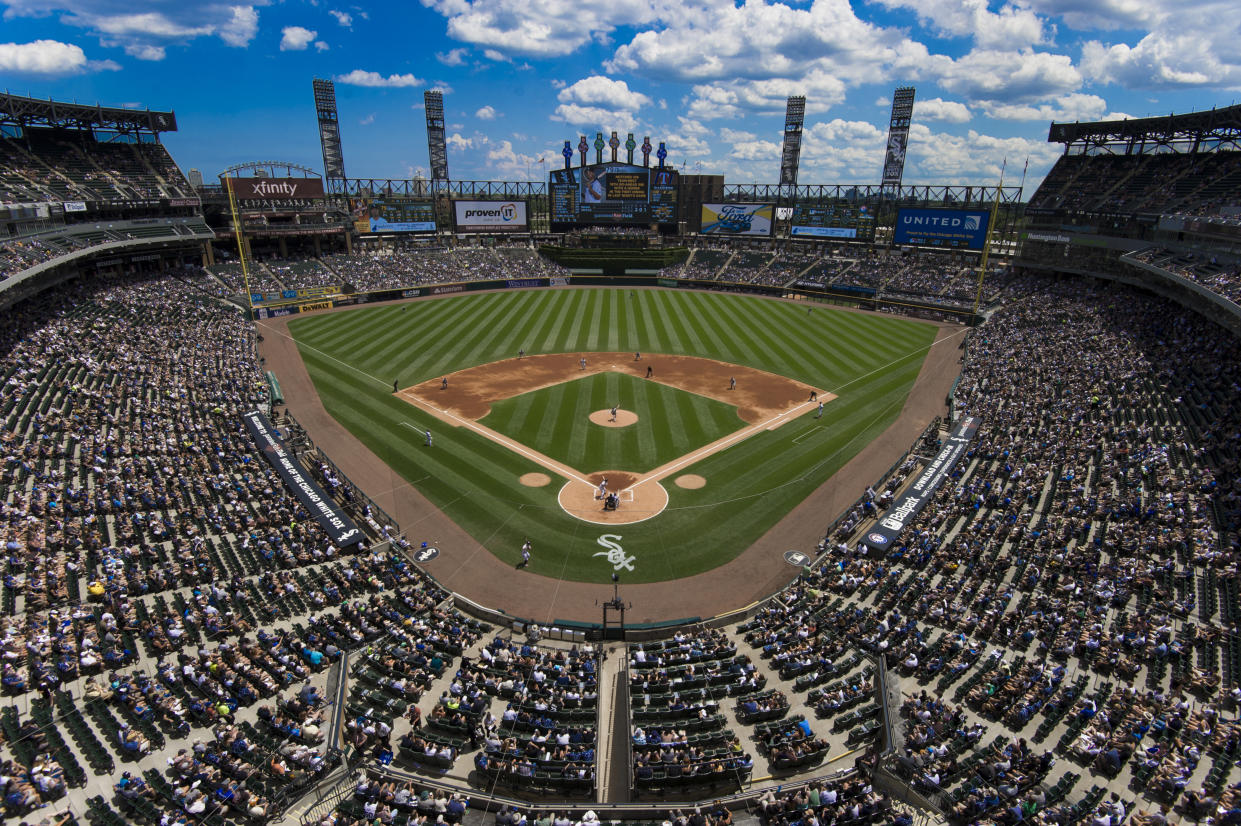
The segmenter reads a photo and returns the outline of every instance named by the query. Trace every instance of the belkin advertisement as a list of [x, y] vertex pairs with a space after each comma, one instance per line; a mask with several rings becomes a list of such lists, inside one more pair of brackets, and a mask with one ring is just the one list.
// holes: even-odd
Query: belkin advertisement
[[891, 547], [902, 530], [930, 500], [936, 490], [964, 454], [975, 435], [980, 422], [976, 417], [964, 417], [947, 440], [934, 460], [926, 466], [910, 487], [898, 498], [861, 539], [859, 543], [880, 551], [885, 551]]
[[261, 453], [280, 475], [289, 491], [296, 496], [321, 525], [334, 545], [341, 549], [363, 541], [363, 535], [356, 525], [305, 471], [298, 459], [287, 451], [278, 432], [267, 417], [259, 410], [244, 413], [245, 424]]
[[703, 203], [702, 207], [700, 233], [705, 234], [759, 236], [768, 237], [771, 233], [774, 204], [721, 204]]
[[516, 233], [528, 231], [527, 208], [525, 201], [454, 201], [454, 218], [456, 233]]
[[895, 245], [928, 246], [982, 250], [985, 243], [989, 220], [989, 212], [982, 210], [964, 210], [903, 208], [899, 210], [894, 235]]

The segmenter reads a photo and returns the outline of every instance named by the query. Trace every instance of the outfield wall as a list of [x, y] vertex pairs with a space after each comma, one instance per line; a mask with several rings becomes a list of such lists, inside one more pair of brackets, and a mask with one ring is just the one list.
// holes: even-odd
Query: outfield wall
[[976, 327], [984, 318], [968, 308], [906, 298], [895, 298], [878, 294], [861, 294], [851, 291], [805, 286], [782, 287], [693, 279], [677, 279], [645, 275], [598, 275], [574, 274], [569, 276], [473, 281], [317, 297], [314, 301], [292, 301], [253, 308], [251, 318], [255, 320], [274, 318], [330, 308], [485, 291], [576, 286], [689, 289], [746, 294], [794, 300], [802, 300], [939, 321], [950, 321]]

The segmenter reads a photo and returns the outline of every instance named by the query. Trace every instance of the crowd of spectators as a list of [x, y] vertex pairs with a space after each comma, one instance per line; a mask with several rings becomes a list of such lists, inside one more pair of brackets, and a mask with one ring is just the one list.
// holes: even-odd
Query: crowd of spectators
[[95, 142], [87, 132], [74, 132], [74, 139], [67, 139], [62, 132], [26, 127], [22, 138], [0, 138], [0, 203], [18, 203], [76, 201], [128, 201], [192, 196], [191, 187], [161, 144], [112, 142]]
[[481, 280], [508, 280], [568, 275], [567, 271], [539, 255], [530, 247], [459, 247], [447, 249], [421, 249], [414, 251], [390, 251], [385, 254], [336, 254], [326, 259], [328, 265], [337, 275], [339, 280], [359, 291], [377, 290]]
[[1162, 247], [1153, 247], [1135, 254], [1137, 259], [1193, 281], [1229, 299], [1235, 303], [1241, 304], [1241, 259], [1229, 257], [1222, 261], [1218, 255], [1201, 253], [1190, 250], [1178, 252]]
[[1067, 154], [1060, 157], [1030, 200], [1030, 209], [1076, 212], [1183, 214], [1198, 216], [1217, 216], [1223, 209], [1241, 206], [1236, 195], [1236, 182], [1241, 174], [1241, 153], [1233, 151], [1214, 152], [1127, 154]]

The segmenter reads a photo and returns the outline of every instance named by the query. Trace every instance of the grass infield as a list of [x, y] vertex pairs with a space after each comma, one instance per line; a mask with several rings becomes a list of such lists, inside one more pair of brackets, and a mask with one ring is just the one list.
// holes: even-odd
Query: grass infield
[[[587, 288], [488, 293], [344, 311], [292, 320], [289, 326], [326, 409], [387, 464], [498, 557], [515, 565], [524, 537], [534, 541], [531, 571], [572, 580], [608, 582], [613, 571], [598, 538], [610, 533], [633, 560], [627, 582], [661, 581], [694, 574], [727, 562], [751, 544], [896, 419], [934, 338], [933, 324], [831, 309], [738, 295], [669, 290]], [[837, 393], [820, 420], [809, 414], [755, 436], [682, 470], [706, 478], [703, 488], [689, 491], [664, 480], [671, 501], [663, 514], [645, 522], [613, 527], [588, 524], [563, 513], [556, 500], [561, 480], [539, 489], [520, 486], [519, 476], [543, 468], [474, 432], [449, 426], [391, 394], [394, 380], [405, 387], [467, 367], [515, 357], [519, 348], [529, 353], [636, 351], [697, 356], [755, 367]], [[617, 373], [565, 384], [557, 406], [554, 387], [498, 403], [491, 413], [523, 432], [554, 416], [542, 450], [586, 471], [616, 468], [606, 443], [573, 445], [577, 433], [589, 433], [584, 416], [618, 400], [594, 393]], [[663, 423], [655, 405], [639, 419], [667, 436], [680, 429], [671, 420], [673, 413], [699, 396], [669, 389]], [[704, 432], [693, 441], [711, 441], [708, 428], [738, 429], [711, 414], [696, 418]], [[435, 447], [426, 449], [420, 433], [427, 428], [435, 433]], [[525, 422], [515, 424], [525, 396], [531, 396]], [[652, 467], [665, 460], [660, 457], [638, 458]], [[575, 451], [583, 457], [578, 466], [567, 457]], [[822, 514], [824, 527], [836, 514]]]
[[[602, 470], [649, 471], [746, 426], [734, 407], [708, 398], [621, 373], [607, 372], [524, 394], [495, 404], [481, 423], [585, 474]], [[622, 408], [636, 413], [639, 421], [628, 427], [612, 429], [589, 422], [589, 413], [610, 408], [618, 402]]]

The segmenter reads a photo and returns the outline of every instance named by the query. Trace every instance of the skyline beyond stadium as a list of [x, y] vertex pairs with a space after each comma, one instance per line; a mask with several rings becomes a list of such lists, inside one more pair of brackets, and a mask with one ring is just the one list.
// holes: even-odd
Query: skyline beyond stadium
[[1187, 10], [1168, 2], [1102, 3], [1086, 12], [1067, 0], [1035, 0], [1014, 5], [962, 0], [915, 4], [910, 0], [721, 3], [708, 0], [665, 6], [649, 0], [544, 0], [532, 16], [529, 4], [510, 0], [427, 0], [405, 9], [395, 4], [186, 5], [184, 9], [146, 0], [119, 6], [107, 0], [0, 0], [6, 17], [0, 64], [9, 92], [64, 100], [176, 110], [180, 129], [165, 141], [182, 168], [198, 167], [208, 179], [238, 161], [275, 157], [319, 169], [321, 164], [310, 86], [312, 76], [332, 78], [336, 83], [346, 170], [353, 177], [410, 177], [428, 168], [421, 94], [426, 88], [443, 88], [452, 178], [545, 180], [547, 170], [563, 164], [558, 152], [564, 140], [614, 130], [668, 143], [669, 162], [689, 172], [723, 173], [730, 183], [777, 181], [784, 102], [789, 93], [808, 96], [800, 178], [803, 183], [878, 183], [891, 93], [898, 84], [918, 87], [904, 183], [993, 183], [1006, 156], [1014, 185], [1028, 156], [1027, 196], [1038, 184], [1062, 148], [1046, 142], [1048, 122], [1166, 114], [1229, 104], [1241, 78], [1241, 61], [1230, 48], [1241, 28], [1234, 2], [1200, 3]]

